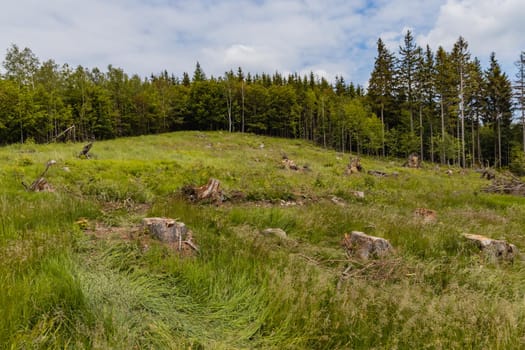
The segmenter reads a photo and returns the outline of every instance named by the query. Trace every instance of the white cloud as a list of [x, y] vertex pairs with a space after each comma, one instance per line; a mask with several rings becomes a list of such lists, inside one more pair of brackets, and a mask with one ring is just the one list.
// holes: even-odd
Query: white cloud
[[31, 48], [41, 60], [52, 58], [61, 63], [104, 69], [110, 64], [122, 68], [129, 74], [137, 73], [143, 77], [164, 70], [179, 76], [185, 71], [191, 74], [198, 60], [207, 75], [219, 76], [228, 70], [241, 66], [245, 72], [257, 73], [290, 72], [308, 73], [312, 71], [332, 81], [336, 74], [357, 84], [366, 84], [373, 65], [378, 37], [382, 37], [392, 51], [396, 52], [407, 28], [411, 28], [421, 45], [430, 44], [434, 50], [439, 44], [449, 48], [460, 34], [469, 42], [472, 54], [487, 57], [490, 51], [495, 51], [499, 60], [514, 61], [524, 46], [521, 19], [525, 17], [525, 7], [518, 4], [521, 0], [490, 1], [402, 0], [268, 0], [264, 1], [210, 0], [179, 1], [163, 0], [93, 0], [86, 2], [67, 0], [19, 0], [4, 4], [0, 13], [0, 49], [6, 49], [13, 43]]
[[471, 54], [478, 57], [483, 62], [487, 62], [491, 52], [495, 52], [498, 60], [512, 77], [513, 73], [512, 62], [518, 59], [520, 52], [525, 49], [525, 30], [522, 23], [525, 16], [525, 7], [522, 0], [448, 0], [440, 9], [438, 18], [435, 27], [425, 35], [420, 37], [419, 41], [426, 42], [435, 48], [442, 46], [449, 51], [460, 35], [468, 41]]

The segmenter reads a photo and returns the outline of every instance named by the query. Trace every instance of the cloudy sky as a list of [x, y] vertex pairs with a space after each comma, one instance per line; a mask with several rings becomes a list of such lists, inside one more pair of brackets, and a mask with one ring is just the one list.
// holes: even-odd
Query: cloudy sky
[[471, 54], [479, 58], [485, 68], [492, 50], [508, 75], [513, 79], [516, 70], [513, 63], [525, 49], [525, 0], [243, 0], [22, 0], [3, 2], [0, 14], [0, 55], [2, 62], [11, 44], [30, 48], [40, 60], [54, 59], [57, 63], [105, 70], [109, 64], [122, 68], [130, 75], [137, 74], [143, 77], [166, 70], [180, 77], [184, 71], [192, 74], [198, 60], [207, 75], [221, 76], [225, 71], [241, 66], [245, 72], [258, 73], [289, 72], [307, 73], [311, 71], [332, 81], [336, 75], [343, 76], [346, 81], [366, 86], [375, 58], [377, 38], [381, 37], [393, 52], [397, 52], [406, 30], [411, 29], [421, 47], [429, 44], [434, 51], [441, 45], [448, 51], [460, 35], [468, 41]]

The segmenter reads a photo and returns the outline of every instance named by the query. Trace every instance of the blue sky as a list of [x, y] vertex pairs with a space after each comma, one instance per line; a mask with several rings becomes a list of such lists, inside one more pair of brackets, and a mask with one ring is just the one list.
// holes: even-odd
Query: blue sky
[[278, 71], [284, 74], [296, 72], [306, 74], [311, 71], [332, 81], [336, 75], [343, 76], [346, 81], [366, 86], [374, 61], [377, 40], [380, 36], [391, 51], [397, 52], [406, 30], [410, 29], [421, 46], [428, 44], [435, 51], [440, 45], [449, 51], [460, 34], [468, 41], [471, 55], [479, 58], [485, 69], [492, 50], [508, 76], [513, 78], [516, 70], [513, 64], [525, 48], [525, 27], [521, 24], [525, 16], [525, 5], [522, 0], [315, 0], [187, 0], [92, 0], [88, 1], [66, 0], [18, 0], [4, 4], [0, 13], [0, 47], [2, 60], [11, 44], [30, 48], [41, 60], [54, 59], [57, 63], [105, 70], [109, 64], [122, 68], [129, 74], [137, 74], [143, 77], [166, 70], [178, 76], [185, 72], [192, 73], [198, 60], [207, 75], [219, 76], [228, 70], [241, 66], [245, 72], [257, 73]]

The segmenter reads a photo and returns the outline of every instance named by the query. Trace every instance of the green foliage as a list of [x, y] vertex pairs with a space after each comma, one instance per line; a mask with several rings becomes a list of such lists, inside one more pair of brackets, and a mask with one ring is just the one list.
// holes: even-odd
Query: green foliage
[[520, 145], [516, 145], [512, 147], [511, 154], [511, 159], [509, 167], [511, 171], [515, 174], [519, 176], [525, 176], [525, 153], [522, 149]]

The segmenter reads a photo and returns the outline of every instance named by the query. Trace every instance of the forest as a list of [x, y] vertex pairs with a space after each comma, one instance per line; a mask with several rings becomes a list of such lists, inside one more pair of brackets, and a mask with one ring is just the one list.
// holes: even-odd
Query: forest
[[434, 51], [428, 45], [424, 48], [417, 45], [411, 32], [407, 31], [397, 52], [390, 52], [380, 37], [377, 41], [377, 53], [367, 88], [357, 85], [338, 75], [333, 83], [312, 73], [308, 75], [272, 73], [245, 73], [241, 67], [226, 72], [221, 77], [207, 76], [203, 67], [197, 62], [193, 73], [184, 72], [181, 77], [165, 71], [146, 77], [130, 75], [120, 68], [109, 65], [106, 70], [57, 63], [51, 59], [43, 62], [28, 48], [21, 49], [15, 43], [8, 48], [3, 63], [3, 73], [0, 77], [0, 144], [36, 142], [41, 143], [94, 140], [186, 130], [219, 130], [308, 140], [324, 147], [346, 152], [386, 157], [404, 157], [416, 151], [425, 161], [469, 167], [474, 166], [509, 167], [519, 172], [525, 171], [525, 51], [517, 59], [515, 76], [511, 79], [501, 68], [493, 52], [490, 57], [489, 66], [483, 69], [478, 58], [471, 56], [466, 39], [460, 36], [449, 53], [441, 46]]

